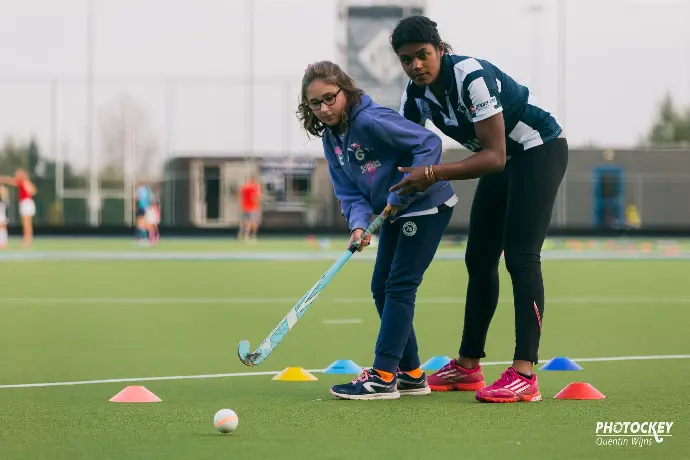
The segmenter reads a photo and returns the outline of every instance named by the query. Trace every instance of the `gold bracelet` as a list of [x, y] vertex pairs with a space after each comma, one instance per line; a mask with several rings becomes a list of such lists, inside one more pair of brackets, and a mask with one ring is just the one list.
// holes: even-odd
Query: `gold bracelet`
[[435, 177], [435, 175], [433, 169], [433, 165], [431, 166], [429, 166], [429, 170], [431, 178], [431, 182], [434, 183], [438, 182], [437, 181]]
[[427, 180], [427, 181], [431, 181], [429, 171], [429, 166], [425, 166], [424, 170], [425, 176]]

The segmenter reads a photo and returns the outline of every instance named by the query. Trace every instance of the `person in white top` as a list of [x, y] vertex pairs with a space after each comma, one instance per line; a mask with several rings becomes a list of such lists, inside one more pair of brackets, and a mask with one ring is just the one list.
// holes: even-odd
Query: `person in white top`
[[19, 209], [21, 217], [23, 233], [23, 238], [24, 246], [30, 246], [33, 240], [33, 218], [36, 212], [36, 208], [33, 196], [37, 193], [37, 189], [28, 176], [27, 172], [22, 169], [17, 169], [15, 173], [14, 177], [0, 177], [0, 184], [3, 184], [17, 187], [18, 191]]
[[8, 243], [7, 222], [7, 204], [9, 201], [9, 192], [6, 186], [0, 184], [0, 250], [5, 249]]

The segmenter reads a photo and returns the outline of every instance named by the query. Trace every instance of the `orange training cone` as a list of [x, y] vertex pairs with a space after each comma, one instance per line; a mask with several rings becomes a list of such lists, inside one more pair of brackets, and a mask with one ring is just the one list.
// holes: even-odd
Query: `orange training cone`
[[606, 397], [589, 383], [581, 382], [573, 382], [568, 385], [562, 390], [554, 396], [554, 399], [575, 400], [592, 400], [605, 399]]
[[143, 386], [128, 386], [110, 399], [110, 402], [129, 403], [140, 403], [159, 402], [162, 400], [149, 390]]

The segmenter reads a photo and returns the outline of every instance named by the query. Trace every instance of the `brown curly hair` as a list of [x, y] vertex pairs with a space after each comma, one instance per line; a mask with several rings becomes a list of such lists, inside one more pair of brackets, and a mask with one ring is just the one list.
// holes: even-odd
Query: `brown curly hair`
[[321, 138], [326, 127], [316, 116], [309, 107], [306, 93], [309, 85], [317, 79], [321, 79], [331, 84], [338, 86], [346, 96], [347, 100], [343, 113], [341, 122], [337, 127], [333, 127], [334, 131], [341, 133], [347, 131], [348, 121], [348, 116], [354, 106], [360, 103], [364, 91], [358, 88], [354, 80], [348, 75], [335, 63], [328, 61], [319, 61], [309, 66], [306, 71], [303, 78], [297, 113], [297, 116], [304, 129], [310, 134]]

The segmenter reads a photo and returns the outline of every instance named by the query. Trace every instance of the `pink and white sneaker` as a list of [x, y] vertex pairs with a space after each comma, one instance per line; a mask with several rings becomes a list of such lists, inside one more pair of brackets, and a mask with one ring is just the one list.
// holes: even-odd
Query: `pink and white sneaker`
[[458, 365], [456, 360], [454, 359], [434, 373], [428, 376], [427, 380], [428, 384], [432, 391], [475, 391], [484, 388], [485, 384], [482, 369], [480, 365], [473, 369], [467, 369]]
[[542, 400], [536, 375], [533, 373], [530, 380], [518, 374], [514, 367], [509, 367], [501, 376], [500, 378], [491, 385], [476, 392], [476, 399], [481, 402], [503, 403], [524, 402], [534, 402]]

